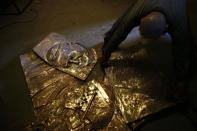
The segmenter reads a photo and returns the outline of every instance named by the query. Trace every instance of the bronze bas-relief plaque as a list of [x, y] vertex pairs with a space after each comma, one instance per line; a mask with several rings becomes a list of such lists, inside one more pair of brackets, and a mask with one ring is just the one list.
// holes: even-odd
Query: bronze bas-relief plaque
[[37, 45], [32, 49], [45, 61], [52, 66], [60, 70], [80, 79], [85, 80], [93, 68], [97, 61], [97, 57], [96, 52], [93, 48], [89, 49], [78, 43], [74, 43], [66, 41], [66, 39], [62, 36], [56, 33], [51, 33], [43, 40]]
[[[166, 79], [165, 75], [166, 74], [157, 69], [150, 68], [145, 64], [149, 64], [147, 58], [149, 57], [145, 49], [141, 49], [132, 54], [126, 51], [117, 51], [112, 54], [109, 63], [109, 67], [105, 69], [105, 73], [100, 67], [100, 63], [94, 61], [101, 56], [101, 46], [97, 46], [94, 48], [87, 50], [94, 50], [96, 55], [92, 66], [88, 66], [88, 59], [93, 56], [86, 54], [87, 58], [83, 56], [84, 47], [79, 44], [75, 45], [72, 45], [73, 49], [67, 52], [74, 52], [72, 57], [68, 56], [65, 50], [65, 46], [67, 46], [64, 39], [63, 46], [61, 43], [53, 45], [41, 44], [42, 42], [33, 49], [37, 53], [32, 52], [22, 55], [21, 56], [21, 61], [32, 100], [35, 114], [35, 117], [32, 123], [26, 130], [34, 130], [38, 129], [47, 131], [78, 130], [94, 130], [111, 131], [118, 130], [126, 131], [131, 129], [127, 125], [128, 122], [134, 122], [147, 116], [158, 112], [166, 108], [173, 106], [174, 104], [165, 100], [165, 96], [164, 89], [169, 86], [170, 80]], [[75, 71], [87, 67], [86, 77], [76, 76], [80, 73], [73, 74], [59, 68], [60, 67], [72, 69]], [[56, 34], [54, 41], [62, 41], [62, 37]], [[59, 58], [55, 56], [61, 56]]]

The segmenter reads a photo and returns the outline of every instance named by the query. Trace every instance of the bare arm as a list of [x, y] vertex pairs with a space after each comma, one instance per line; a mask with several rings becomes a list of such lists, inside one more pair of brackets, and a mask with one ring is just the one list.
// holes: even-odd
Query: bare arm
[[129, 9], [118, 19], [112, 27], [106, 34], [105, 38], [104, 39], [104, 45], [102, 51], [102, 61], [103, 67], [107, 66], [107, 62], [111, 54], [118, 46], [123, 40], [125, 40], [130, 31], [137, 25], [140, 23], [140, 19], [144, 8], [145, 2], [147, 0], [138, 0], [138, 1], [131, 5]]
[[111, 52], [115, 49], [116, 49], [119, 44], [124, 40], [125, 40], [127, 36], [132, 29], [139, 24], [141, 15], [142, 15], [143, 8], [144, 4], [144, 0], [138, 0], [140, 1], [136, 2], [132, 5], [129, 8], [115, 23], [112, 27], [106, 34], [105, 38], [103, 39], [105, 40], [104, 43], [103, 49], [107, 51]]

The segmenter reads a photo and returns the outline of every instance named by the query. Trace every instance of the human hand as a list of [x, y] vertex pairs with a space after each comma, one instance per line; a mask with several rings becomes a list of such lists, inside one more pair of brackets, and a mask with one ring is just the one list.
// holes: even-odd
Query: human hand
[[102, 52], [101, 63], [102, 68], [106, 68], [108, 65], [108, 61], [111, 55], [111, 52], [104, 48], [102, 48]]

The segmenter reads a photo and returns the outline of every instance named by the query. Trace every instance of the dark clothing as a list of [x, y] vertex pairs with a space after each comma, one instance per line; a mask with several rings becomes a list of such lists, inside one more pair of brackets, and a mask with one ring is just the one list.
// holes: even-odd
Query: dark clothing
[[188, 21], [186, 8], [187, 4], [186, 0], [137, 0], [131, 6], [124, 14], [123, 16], [119, 18], [115, 24], [112, 27], [110, 31], [106, 33], [105, 42], [104, 47], [103, 45], [103, 50], [106, 51], [112, 52], [127, 36], [132, 29], [136, 26], [140, 24], [140, 19], [144, 16], [145, 16], [151, 12], [156, 11], [163, 13], [166, 17], [168, 26], [167, 32], [171, 35], [173, 44], [172, 47], [172, 52], [174, 60], [175, 71], [176, 77], [179, 80], [184, 80], [190, 76], [190, 70], [192, 65], [195, 65], [191, 62], [194, 62], [195, 50], [194, 44], [189, 26], [188, 25]]

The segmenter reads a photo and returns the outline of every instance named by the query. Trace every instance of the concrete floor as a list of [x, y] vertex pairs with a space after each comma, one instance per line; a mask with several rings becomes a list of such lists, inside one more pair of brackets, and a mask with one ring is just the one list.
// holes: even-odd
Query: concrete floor
[[[4, 120], [8, 122], [10, 127], [15, 127], [19, 128], [28, 123], [32, 118], [32, 109], [30, 97], [28, 95], [28, 91], [20, 63], [19, 55], [29, 51], [42, 39], [51, 32], [56, 32], [62, 34], [70, 41], [75, 41], [80, 42], [89, 47], [102, 42], [104, 33], [109, 29], [111, 25], [126, 9], [133, 0], [35, 0], [25, 13], [19, 16], [0, 16], [1, 22], [0, 20], [0, 70], [1, 74], [0, 79], [0, 106], [4, 112], [2, 116], [6, 117]], [[186, 131], [184, 130], [192, 131], [196, 130], [189, 119], [197, 119], [194, 112], [189, 110], [186, 114], [178, 112], [178, 111], [172, 114], [149, 123], [140, 130], [145, 131]], [[195, 87], [195, 83], [194, 81], [190, 89], [191, 93], [191, 103], [197, 107], [197, 90]], [[196, 36], [197, 29], [195, 25], [197, 17], [193, 10], [195, 8], [194, 3], [191, 2], [191, 14], [193, 17], [191, 22]], [[1, 29], [1, 27], [10, 23], [31, 20], [33, 17], [33, 21], [14, 24]], [[0, 118], [2, 113], [0, 111]]]

